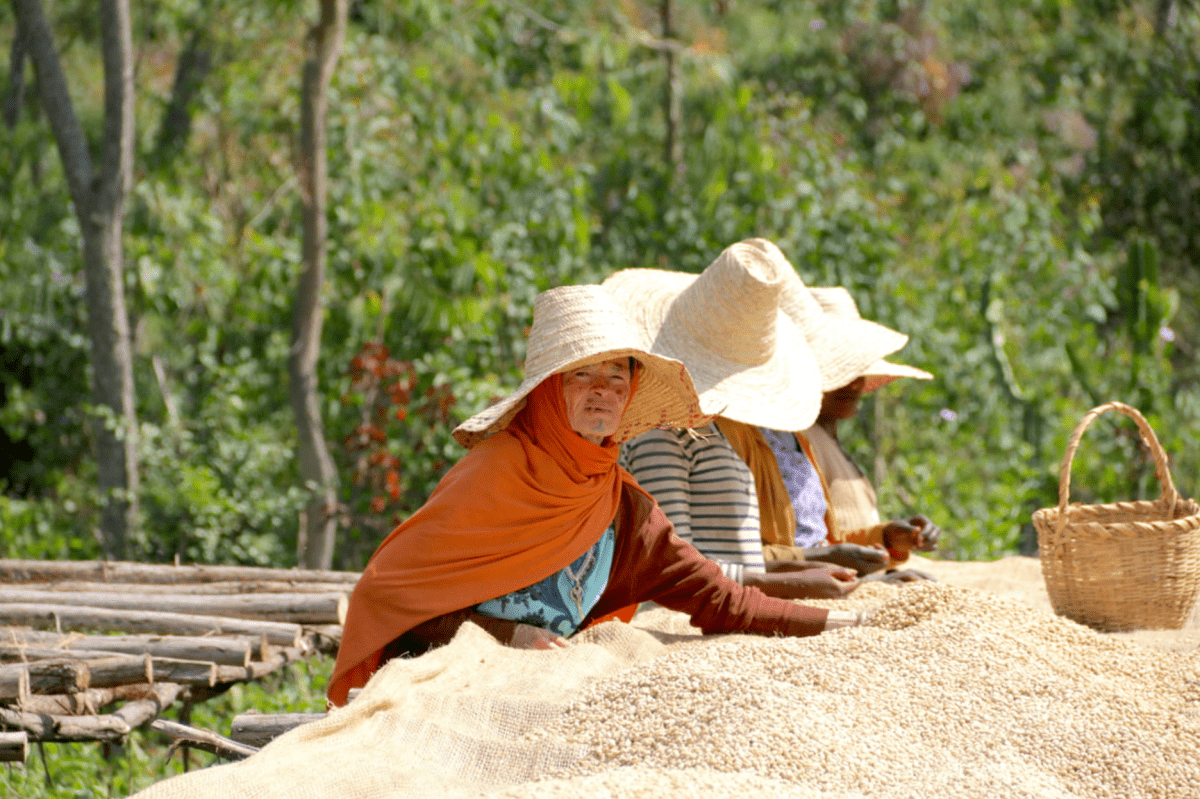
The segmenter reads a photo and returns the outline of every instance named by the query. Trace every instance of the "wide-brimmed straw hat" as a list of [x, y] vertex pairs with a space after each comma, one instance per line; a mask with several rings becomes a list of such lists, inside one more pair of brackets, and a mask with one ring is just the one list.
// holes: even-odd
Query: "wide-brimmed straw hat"
[[452, 433], [457, 441], [468, 448], [507, 426], [524, 404], [527, 396], [538, 384], [553, 374], [619, 357], [632, 356], [642, 365], [636, 391], [630, 400], [612, 440], [618, 443], [655, 427], [692, 427], [708, 423], [712, 418], [702, 412], [696, 390], [682, 362], [650, 353], [648, 344], [609, 293], [597, 285], [562, 286], [543, 292], [535, 298], [532, 328], [529, 333], [524, 379], [516, 391], [460, 424]]
[[655, 269], [628, 269], [614, 273], [603, 283], [652, 343], [653, 352], [685, 362], [698, 390], [703, 411], [749, 424], [785, 430], [805, 429], [817, 419], [821, 399], [821, 379], [814, 354], [804, 336], [779, 308], [779, 297], [790, 266], [770, 256], [766, 240], [750, 239], [728, 247], [699, 275]]
[[[934, 378], [931, 373], [912, 366], [890, 362], [881, 357], [865, 368], [862, 374], [866, 379], [864, 392], [872, 391], [902, 377], [927, 380]], [[843, 287], [818, 287], [810, 289], [811, 293], [826, 314], [840, 320], [847, 320], [853, 323], [863, 321], [853, 298], [849, 291]]]
[[772, 256], [780, 259], [789, 266], [785, 273], [790, 277], [785, 283], [780, 300], [780, 306], [806, 337], [816, 356], [822, 378], [822, 390], [826, 392], [845, 386], [865, 373], [866, 369], [879, 360], [903, 347], [909, 337], [894, 330], [859, 317], [839, 317], [825, 312], [816, 298], [776, 246], [771, 244]]

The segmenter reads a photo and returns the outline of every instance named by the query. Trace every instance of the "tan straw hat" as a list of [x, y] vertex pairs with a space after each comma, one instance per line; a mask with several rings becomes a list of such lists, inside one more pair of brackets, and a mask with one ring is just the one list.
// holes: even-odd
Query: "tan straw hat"
[[806, 429], [817, 419], [821, 399], [821, 380], [817, 362], [804, 336], [779, 309], [780, 293], [790, 266], [768, 255], [767, 241], [753, 238], [728, 247], [699, 275], [655, 269], [628, 269], [614, 273], [602, 283], [626, 310], [634, 324], [652, 341], [653, 352], [685, 362], [699, 392], [702, 410], [744, 423], [784, 430]]
[[[852, 296], [846, 288], [840, 287], [810, 288], [811, 293], [826, 314], [836, 319], [861, 322], [863, 321]], [[932, 374], [923, 370], [902, 364], [893, 363], [880, 358], [865, 368], [861, 374], [866, 377], [864, 392], [872, 391], [900, 377], [907, 377], [926, 380], [934, 378]]]
[[772, 256], [780, 259], [789, 266], [785, 271], [789, 277], [785, 284], [780, 301], [781, 308], [804, 333], [816, 356], [822, 378], [822, 391], [828, 392], [846, 385], [865, 373], [867, 368], [885, 356], [899, 350], [907, 341], [907, 336], [884, 326], [859, 318], [836, 317], [826, 312], [777, 247], [772, 244]]
[[524, 405], [526, 396], [548, 376], [582, 366], [631, 355], [642, 365], [637, 390], [631, 398], [612, 441], [621, 442], [654, 427], [692, 427], [708, 423], [711, 418], [703, 413], [692, 381], [681, 361], [650, 354], [649, 347], [608, 292], [596, 285], [562, 286], [542, 292], [535, 300], [532, 326], [528, 338], [524, 380], [513, 393], [460, 424], [452, 433], [459, 443], [469, 448], [493, 433], [503, 429]]

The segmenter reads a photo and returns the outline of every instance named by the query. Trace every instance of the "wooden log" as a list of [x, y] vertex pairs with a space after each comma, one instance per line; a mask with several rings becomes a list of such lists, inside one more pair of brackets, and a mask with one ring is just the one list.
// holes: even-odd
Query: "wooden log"
[[135, 701], [155, 696], [154, 686], [146, 683], [140, 683], [102, 688], [90, 688], [86, 691], [72, 694], [60, 694], [30, 695], [18, 705], [17, 709], [25, 712], [55, 715], [96, 715], [106, 706], [118, 701]]
[[193, 661], [158, 658], [152, 658], [153, 680], [188, 685], [198, 685], [210, 687], [216, 684], [221, 668], [241, 669], [245, 667], [235, 666], [219, 666], [209, 661]]
[[149, 611], [281, 622], [327, 624], [339, 622], [339, 604], [348, 601], [343, 593], [321, 594], [292, 593], [288, 594], [253, 594], [215, 595], [123, 593], [109, 592], [67, 593], [9, 588], [0, 593], [0, 604], [53, 604], [132, 611]]
[[28, 734], [24, 730], [15, 732], [0, 732], [0, 762], [15, 762], [24, 763], [28, 755]]
[[[82, 664], [88, 673], [88, 687], [104, 688], [130, 684], [153, 682], [154, 678], [150, 657], [145, 655], [124, 655], [109, 653], [101, 653], [108, 656], [102, 658], [85, 660]], [[71, 690], [43, 690], [33, 690], [39, 694], [73, 693]]]
[[60, 660], [64, 657], [79, 660], [94, 660], [112, 657], [114, 653], [110, 652], [78, 649], [67, 649], [40, 647], [16, 646], [9, 644], [0, 644], [0, 664], [17, 664], [48, 660]]
[[124, 632], [163, 635], [187, 635], [194, 636], [229, 633], [236, 635], [265, 636], [269, 643], [284, 646], [302, 646], [304, 633], [299, 625], [281, 622], [257, 621], [222, 617], [150, 611], [128, 611], [57, 604], [0, 603], [0, 624], [29, 626], [40, 629], [109, 630]]
[[0, 724], [16, 730], [24, 730], [31, 740], [49, 742], [71, 742], [94, 741], [119, 742], [133, 729], [152, 719], [177, 699], [185, 686], [161, 683], [149, 687], [145, 697], [130, 701], [113, 714], [76, 716], [26, 712], [0, 707]]
[[247, 580], [192, 583], [151, 583], [83, 581], [65, 580], [49, 582], [24, 582], [15, 584], [26, 590], [81, 593], [100, 592], [153, 594], [158, 593], [217, 595], [295, 593], [350, 593], [354, 584], [346, 581], [334, 582], [320, 582], [277, 580]]
[[31, 695], [16, 705], [16, 709], [26, 712], [54, 715], [95, 715], [106, 705], [111, 704], [116, 698], [117, 687], [110, 688], [90, 688], [86, 691], [76, 693], [62, 694]]
[[235, 669], [239, 674], [248, 671], [242, 667], [219, 667], [210, 661], [193, 661], [151, 657], [147, 655], [115, 655], [111, 653], [101, 653], [104, 657], [94, 660], [81, 660], [37, 661], [15, 667], [28, 669], [32, 694], [66, 694], [77, 693], [90, 687], [102, 688], [159, 682], [210, 687], [216, 683], [220, 668]]
[[13, 701], [18, 704], [28, 698], [31, 692], [30, 688], [28, 671], [20, 669], [6, 669], [0, 666], [0, 701]]
[[233, 740], [251, 746], [260, 747], [296, 727], [324, 718], [327, 714], [323, 712], [267, 714], [253, 712], [238, 714], [232, 721], [230, 736]]
[[272, 647], [268, 656], [261, 661], [252, 662], [247, 668], [224, 666], [217, 667], [217, 684], [257, 680], [292, 663], [297, 662], [305, 656], [308, 650], [292, 647]]
[[131, 729], [139, 727], [157, 717], [163, 710], [172, 705], [188, 687], [172, 683], [158, 683], [151, 686], [147, 696], [127, 702], [119, 709], [115, 711], [112, 715], [125, 721]]
[[241, 760], [259, 751], [256, 747], [247, 745], [212, 732], [169, 721], [158, 719], [151, 723], [151, 728], [168, 736], [175, 742], [189, 745], [231, 760]]
[[8, 685], [18, 678], [13, 676], [23, 671], [26, 675], [29, 692], [36, 694], [59, 693], [75, 693], [87, 690], [90, 686], [90, 673], [83, 661], [36, 661], [32, 663], [7, 664], [0, 667], [0, 685]]
[[266, 581], [356, 583], [360, 576], [359, 572], [206, 565], [191, 565], [149, 564], [115, 561], [6, 560], [0, 560], [0, 583], [42, 582], [68, 580], [111, 582], [168, 583], [225, 582], [231, 581], [260, 580]]
[[4, 636], [0, 634], [0, 661], [11, 651], [18, 652], [24, 647], [48, 649], [77, 653], [82, 651], [130, 654], [146, 654], [156, 657], [184, 660], [207, 661], [221, 665], [247, 666], [253, 658], [262, 659], [260, 639], [225, 637], [122, 635], [91, 635], [71, 634], [66, 636], [55, 633], [36, 631], [20, 631], [10, 628], [10, 638], [17, 643], [2, 643]]
[[56, 716], [45, 714], [36, 714], [0, 708], [0, 723], [7, 727], [26, 731], [31, 740], [47, 742], [92, 741], [120, 741], [132, 728], [122, 719], [109, 715], [67, 716]]
[[305, 625], [305, 629], [309, 636], [309, 643], [311, 647], [322, 653], [336, 655], [342, 638], [344, 629], [342, 625]]

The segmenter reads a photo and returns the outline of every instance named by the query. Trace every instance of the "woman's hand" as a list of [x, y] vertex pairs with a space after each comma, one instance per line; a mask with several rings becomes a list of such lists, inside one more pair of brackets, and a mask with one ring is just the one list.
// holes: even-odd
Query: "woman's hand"
[[931, 581], [937, 581], [935, 577], [925, 572], [914, 569], [903, 569], [901, 570], [890, 570], [886, 572], [878, 573], [868, 576], [864, 580], [876, 581], [891, 584], [899, 584], [912, 582]]
[[884, 569], [888, 563], [888, 553], [880, 546], [867, 546], [844, 542], [836, 544], [813, 547], [805, 549], [805, 557], [810, 561], [817, 561], [835, 564], [855, 571], [859, 577]]
[[509, 642], [510, 647], [524, 649], [554, 649], [571, 647], [571, 643], [566, 639], [551, 631], [546, 629], [527, 624], [517, 623]]
[[913, 550], [928, 551], [935, 549], [941, 533], [940, 528], [922, 514], [917, 514], [906, 520], [898, 519], [888, 522], [883, 531], [885, 546], [890, 550], [901, 554], [905, 557]]
[[864, 611], [830, 610], [823, 630], [826, 631], [848, 627], [863, 626], [868, 620], [867, 615]]
[[818, 599], [841, 598], [853, 591], [859, 585], [854, 571], [840, 566], [825, 564], [819, 564], [812, 567], [800, 570], [784, 571], [777, 571], [767, 574], [756, 573], [746, 574], [743, 579], [744, 585], [757, 588], [767, 595], [784, 599]]
[[774, 560], [765, 562], [766, 573], [793, 572], [797, 572], [812, 569], [829, 569], [835, 565], [824, 561], [807, 560]]

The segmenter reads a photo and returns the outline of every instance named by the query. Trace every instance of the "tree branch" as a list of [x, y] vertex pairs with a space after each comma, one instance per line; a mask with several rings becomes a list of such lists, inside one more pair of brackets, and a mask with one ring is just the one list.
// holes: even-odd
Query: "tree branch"
[[91, 210], [93, 204], [92, 185], [94, 177], [94, 170], [83, 129], [76, 116], [51, 30], [39, 0], [12, 0], [13, 8], [37, 76], [37, 85], [44, 109], [60, 153], [72, 199], [80, 212]]

